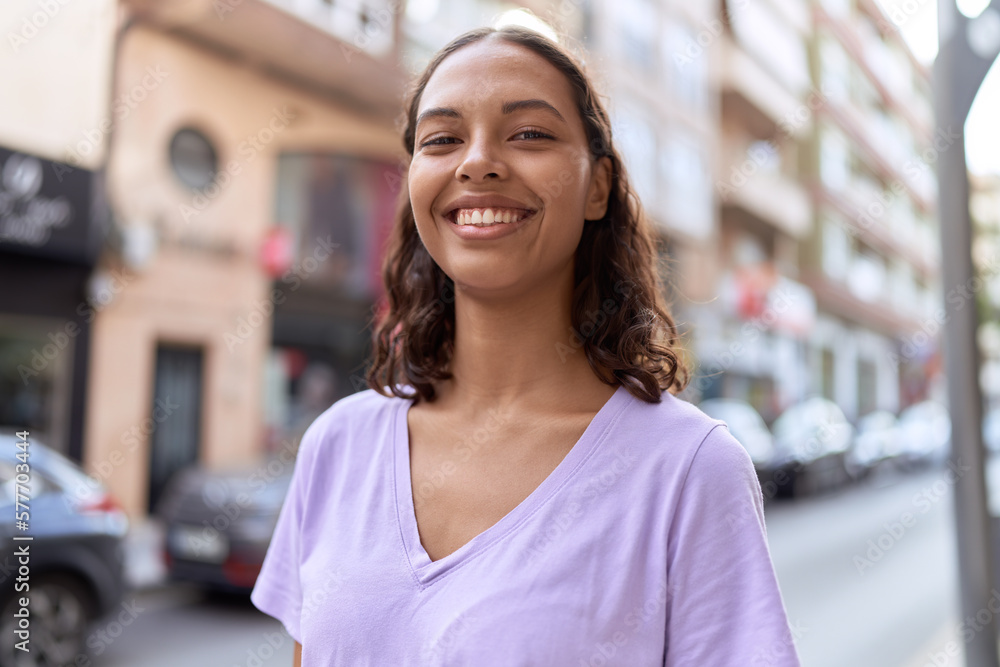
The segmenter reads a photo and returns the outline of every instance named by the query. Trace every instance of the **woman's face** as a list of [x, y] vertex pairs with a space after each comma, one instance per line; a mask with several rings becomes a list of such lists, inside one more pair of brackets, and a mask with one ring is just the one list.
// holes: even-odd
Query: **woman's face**
[[585, 219], [600, 219], [605, 213], [610, 180], [609, 161], [592, 162], [585, 133], [569, 81], [549, 62], [525, 47], [489, 37], [459, 49], [444, 60], [430, 78], [419, 103], [413, 156], [409, 170], [409, 194], [418, 233], [433, 259], [460, 287], [498, 296], [514, 294], [572, 276], [573, 260]]

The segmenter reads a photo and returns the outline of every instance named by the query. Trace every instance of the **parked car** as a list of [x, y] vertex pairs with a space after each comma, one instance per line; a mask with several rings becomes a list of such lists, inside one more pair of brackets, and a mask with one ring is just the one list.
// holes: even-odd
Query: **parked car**
[[776, 451], [772, 479], [780, 495], [803, 495], [838, 487], [850, 481], [850, 475], [847, 468], [846, 457], [854, 436], [854, 428], [847, 420], [839, 406], [824, 398], [814, 397], [788, 408], [775, 422], [772, 428]]
[[876, 410], [859, 419], [856, 435], [845, 459], [849, 473], [856, 479], [863, 477], [879, 466], [893, 462], [902, 452], [903, 440], [897, 418], [891, 412], [884, 410]]
[[925, 401], [913, 405], [903, 410], [899, 420], [903, 443], [900, 461], [904, 467], [910, 468], [931, 465], [942, 465], [949, 455], [951, 435], [951, 420], [947, 409], [939, 403], [932, 401]]
[[987, 451], [993, 454], [1000, 454], [1000, 408], [993, 408], [986, 413], [983, 420], [983, 439]]
[[[125, 514], [103, 485], [86, 475], [75, 463], [28, 436], [26, 446], [17, 446], [21, 439], [12, 431], [0, 431], [0, 632], [0, 665], [77, 665], [89, 661], [87, 641], [92, 624], [122, 604], [125, 592], [123, 540], [129, 525]], [[18, 611], [22, 597], [27, 597], [30, 617], [30, 653], [15, 649]], [[28, 546], [28, 580], [18, 581], [22, 547]], [[16, 524], [15, 511], [24, 511], [18, 500], [27, 504], [27, 529]], [[24, 473], [29, 477], [26, 494], [23, 487]], [[31, 536], [31, 540], [14, 540], [15, 536]]]
[[709, 417], [725, 421], [731, 433], [746, 449], [758, 472], [758, 476], [770, 470], [775, 453], [772, 435], [759, 413], [747, 402], [734, 399], [717, 398], [705, 400], [698, 405]]
[[156, 509], [165, 526], [164, 559], [171, 580], [192, 582], [206, 589], [249, 594], [258, 575], [291, 479], [294, 460], [285, 461], [275, 458], [258, 465], [219, 471], [210, 471], [196, 466], [183, 469], [171, 478]]

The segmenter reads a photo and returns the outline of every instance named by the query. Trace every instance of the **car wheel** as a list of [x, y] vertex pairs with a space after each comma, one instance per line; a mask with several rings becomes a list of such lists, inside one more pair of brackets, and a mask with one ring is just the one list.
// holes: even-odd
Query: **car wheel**
[[61, 667], [77, 664], [77, 658], [86, 652], [85, 642], [87, 629], [93, 614], [93, 597], [86, 587], [72, 576], [60, 575], [41, 575], [32, 581], [30, 590], [25, 596], [29, 598], [30, 626], [29, 652], [16, 649], [19, 638], [13, 633], [17, 628], [17, 619], [14, 615], [19, 608], [20, 595], [16, 594], [4, 604], [3, 618], [0, 622], [0, 664], [16, 667]]

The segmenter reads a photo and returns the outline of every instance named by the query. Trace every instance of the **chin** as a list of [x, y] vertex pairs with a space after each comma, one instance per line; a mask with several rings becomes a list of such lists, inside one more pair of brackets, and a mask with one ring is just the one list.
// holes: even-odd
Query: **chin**
[[489, 271], [480, 266], [470, 270], [448, 273], [453, 279], [456, 289], [472, 293], [485, 295], [490, 294], [499, 294], [517, 289], [521, 276], [508, 275], [507, 272]]

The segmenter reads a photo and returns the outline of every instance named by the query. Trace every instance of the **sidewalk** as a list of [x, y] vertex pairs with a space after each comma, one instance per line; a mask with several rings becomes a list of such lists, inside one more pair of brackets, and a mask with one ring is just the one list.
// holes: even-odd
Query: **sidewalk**
[[141, 590], [163, 586], [167, 581], [167, 571], [162, 557], [165, 531], [161, 523], [157, 519], [147, 518], [140, 521], [132, 522], [124, 541], [125, 561], [125, 580], [127, 585], [134, 590]]
[[[900, 667], [966, 667], [966, 659], [964, 651], [965, 645], [957, 630], [962, 622], [956, 617], [943, 626], [931, 636], [921, 649], [908, 661]], [[949, 655], [948, 650], [954, 653], [956, 646], [958, 651], [958, 655]], [[998, 641], [998, 653], [1000, 653], [1000, 641]], [[955, 642], [951, 646], [950, 642]]]

